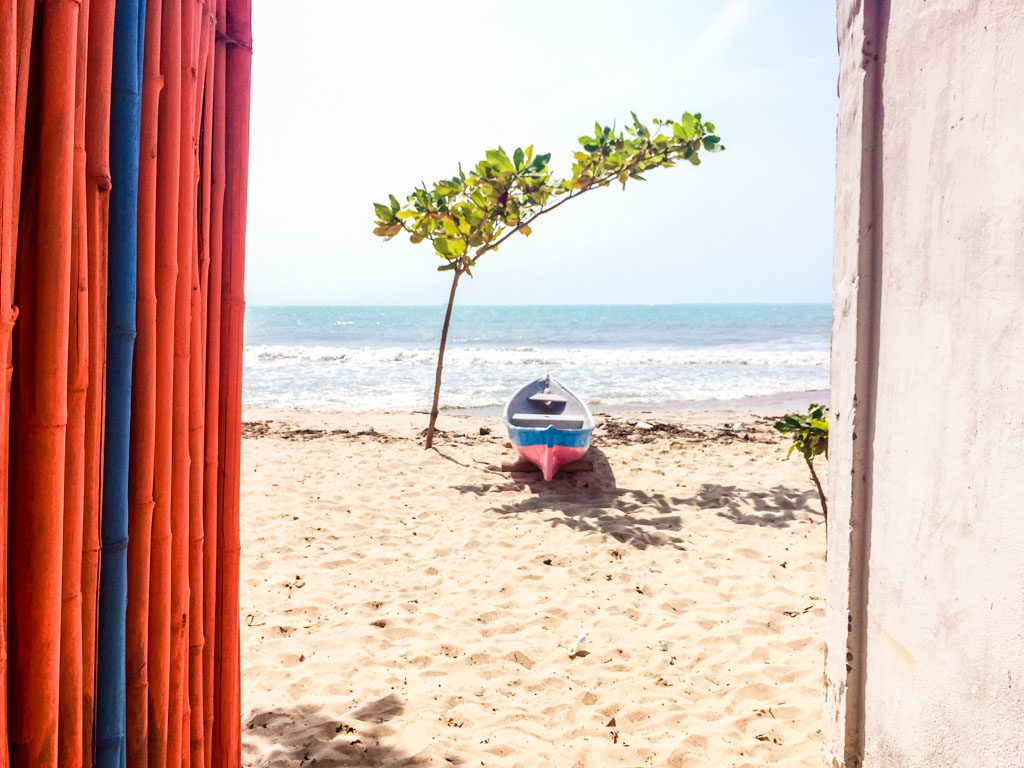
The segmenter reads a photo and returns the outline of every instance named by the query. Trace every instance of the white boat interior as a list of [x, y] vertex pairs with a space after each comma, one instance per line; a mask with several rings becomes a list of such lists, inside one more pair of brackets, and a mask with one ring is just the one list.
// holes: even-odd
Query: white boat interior
[[575, 395], [554, 379], [549, 374], [526, 385], [512, 396], [505, 408], [505, 420], [514, 426], [528, 428], [542, 428], [553, 427], [557, 429], [575, 430], [593, 428], [594, 424], [592, 415], [586, 405]]

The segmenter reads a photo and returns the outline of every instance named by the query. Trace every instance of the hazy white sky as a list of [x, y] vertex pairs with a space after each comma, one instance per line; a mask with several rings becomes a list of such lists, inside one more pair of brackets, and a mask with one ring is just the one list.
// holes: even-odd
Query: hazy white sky
[[403, 199], [415, 184], [455, 174], [459, 160], [470, 166], [490, 147], [535, 145], [538, 152], [552, 152], [555, 169], [566, 170], [578, 136], [591, 130], [595, 120], [623, 122], [634, 109], [642, 119], [698, 111], [715, 122], [728, 151], [708, 157], [702, 166], [658, 170], [644, 183], [595, 191], [537, 222], [531, 238], [518, 238], [482, 262], [474, 280], [460, 284], [460, 304], [548, 303], [828, 302], [830, 293], [837, 59], [833, 2], [822, 0], [522, 0], [393, 0], [386, 2], [327, 0], [253, 0], [255, 52], [253, 77], [247, 290], [249, 304], [441, 304], [447, 299], [448, 277], [434, 271], [438, 261], [427, 243], [384, 242], [373, 236], [373, 204], [391, 192]]

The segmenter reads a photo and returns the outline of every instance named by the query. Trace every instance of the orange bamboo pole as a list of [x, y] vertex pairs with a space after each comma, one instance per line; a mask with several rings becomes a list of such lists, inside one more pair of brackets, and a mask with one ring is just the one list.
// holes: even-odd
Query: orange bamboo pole
[[[207, 745], [205, 765], [212, 766], [214, 713], [217, 583], [218, 472], [220, 387], [220, 343], [223, 224], [225, 181], [225, 137], [226, 131], [225, 100], [226, 48], [223, 37], [217, 36], [213, 60], [212, 117], [210, 135], [210, 262], [207, 286], [207, 335], [206, 344], [207, 366], [205, 432], [204, 515], [205, 542], [204, 559], [204, 633], [206, 640], [204, 651], [204, 741]], [[218, 7], [217, 28], [223, 25], [223, 5]]]
[[190, 382], [191, 300], [193, 274], [192, 245], [195, 234], [195, 197], [193, 139], [195, 120], [194, 110], [198, 54], [195, 0], [182, 0], [182, 42], [181, 129], [178, 214], [178, 267], [175, 297], [172, 446], [173, 475], [172, 484], [172, 577], [171, 606], [174, 619], [171, 629], [168, 746], [168, 767], [181, 765], [188, 740], [188, 649], [190, 498], [189, 407]]
[[7, 720], [7, 553], [9, 440], [12, 338], [17, 311], [14, 305], [14, 272], [17, 253], [22, 160], [25, 128], [28, 63], [34, 4], [28, 0], [4, 3], [0, 12], [0, 114], [6, 115], [0, 122], [0, 359], [5, 367], [4, 388], [0, 401], [0, 536], [0, 695], [0, 768], [9, 766]]
[[150, 540], [153, 533], [157, 368], [157, 302], [156, 287], [159, 106], [163, 80], [160, 70], [162, 14], [160, 0], [148, 0], [146, 9], [140, 149], [137, 248], [136, 346], [133, 362], [129, 489], [128, 604], [126, 618], [126, 743], [127, 765], [133, 768], [146, 767], [148, 750], [149, 678], [147, 659], [149, 646]]
[[[9, 318], [11, 302], [6, 301], [7, 287], [14, 261], [13, 219], [14, 215], [14, 150], [17, 71], [17, 8], [12, 2], [0, 6], [0, 112], [11, 117], [0, 121], [0, 355], [6, 366], [9, 344], [8, 328], [13, 326], [13, 319]], [[0, 612], [0, 699], [0, 767], [7, 768], [6, 699], [6, 530], [7, 526], [6, 487], [0, 489]], [[0, 398], [0, 421], [6, 424], [9, 398], [5, 389]], [[6, 467], [8, 460], [7, 442], [5, 438], [0, 445], [0, 464]], [[6, 468], [2, 479], [6, 483]]]
[[178, 269], [177, 252], [181, 125], [181, 0], [163, 0], [160, 56], [164, 87], [160, 97], [157, 176], [156, 268], [157, 325], [156, 330], [156, 436], [154, 455], [154, 511], [150, 557], [149, 622], [148, 655], [149, 665], [148, 766], [162, 768], [168, 764], [169, 702], [171, 637], [172, 449], [174, 378], [175, 298]]
[[83, 665], [81, 580], [82, 576], [86, 422], [86, 403], [89, 380], [89, 296], [88, 235], [86, 193], [86, 110], [89, 43], [89, 0], [82, 0], [78, 17], [74, 123], [74, 153], [73, 157], [69, 313], [69, 350], [67, 380], [67, 425], [65, 449], [63, 517], [63, 547], [60, 634], [58, 764], [64, 768], [81, 768], [83, 759]]
[[18, 0], [4, 4], [0, 26], [0, 103], [6, 117], [0, 121], [0, 360], [5, 368], [4, 389], [0, 398], [0, 768], [9, 767], [8, 690], [8, 547], [11, 398], [13, 370], [13, 331], [18, 312], [15, 302], [15, 271], [19, 240], [21, 202], [31, 47], [36, 6], [34, 0]]
[[83, 765], [90, 768], [93, 762], [97, 620], [97, 604], [99, 584], [100, 524], [105, 386], [106, 316], [106, 285], [108, 242], [108, 214], [111, 183], [109, 149], [114, 0], [89, 0], [89, 44], [86, 116], [86, 196], [88, 239], [88, 386], [85, 415], [83, 529], [83, 547], [81, 568], [82, 612], [82, 675], [83, 697], [82, 711]]
[[244, 305], [244, 264], [249, 132], [249, 99], [251, 79], [251, 0], [228, 0], [227, 5], [226, 134], [226, 183], [222, 280], [221, 384], [219, 514], [218, 547], [218, 572], [217, 681], [213, 765], [219, 768], [237, 768], [240, 764], [240, 657], [238, 601], [240, 451], [241, 447], [241, 381]]
[[[0, 113], [6, 116], [0, 122], [0, 294], [11, 280], [10, 276], [15, 256], [14, 223], [17, 213], [14, 207], [15, 125], [18, 120], [17, 107], [18, 54], [17, 35], [17, 6], [12, 2], [0, 3]], [[9, 340], [6, 330], [12, 303], [0, 299], [0, 353], [6, 363]], [[0, 464], [7, 465], [7, 440], [0, 443]], [[5, 676], [4, 661], [6, 645], [0, 647], [0, 681]], [[7, 397], [0, 399], [0, 419], [6, 415]], [[0, 527], [0, 541], [6, 532], [6, 514], [4, 514]], [[0, 620], [0, 642], [5, 639], [5, 621]], [[0, 721], [0, 730], [6, 726], [5, 715]], [[6, 512], [6, 493], [0, 502]], [[6, 599], [6, 588], [0, 595], [0, 603]], [[5, 567], [5, 546], [0, 553]]]
[[209, 202], [209, 176], [207, 128], [210, 116], [205, 109], [208, 91], [212, 86], [212, 78], [208, 78], [212, 59], [213, 36], [211, 32], [215, 21], [208, 4], [197, 0], [199, 46], [198, 65], [199, 77], [195, 94], [194, 165], [198, 199], [192, 260], [193, 268], [190, 343], [189, 451], [190, 455], [190, 540], [189, 565], [190, 606], [188, 676], [189, 688], [190, 728], [188, 732], [190, 746], [187, 764], [199, 768], [205, 765], [204, 725], [203, 652], [205, 644], [203, 616], [204, 594], [204, 513], [205, 381], [206, 374], [205, 341], [205, 308], [207, 297]]
[[37, 192], [30, 202], [33, 228], [21, 232], [23, 268], [16, 287], [16, 297], [24, 318], [15, 337], [12, 473], [10, 520], [10, 683], [8, 692], [11, 762], [16, 766], [57, 767], [57, 760], [65, 442], [67, 423], [69, 296], [71, 287], [72, 203], [75, 126], [75, 78], [79, 2], [52, 2], [42, 6], [42, 28], [39, 43], [38, 113], [39, 137], [32, 174]]
[[18, 214], [16, 197], [20, 184], [20, 164], [21, 148], [18, 144], [19, 126], [24, 122], [24, 111], [18, 108], [18, 96], [20, 51], [18, 6], [13, 1], [0, 5], [0, 113], [8, 116], [0, 122], [0, 357], [6, 371], [4, 391], [0, 395], [0, 506], [0, 768], [8, 767], [6, 690], [7, 686], [7, 639], [6, 635], [7, 569], [7, 487], [10, 368], [8, 364], [15, 314], [13, 304], [13, 274], [17, 244], [16, 230]]

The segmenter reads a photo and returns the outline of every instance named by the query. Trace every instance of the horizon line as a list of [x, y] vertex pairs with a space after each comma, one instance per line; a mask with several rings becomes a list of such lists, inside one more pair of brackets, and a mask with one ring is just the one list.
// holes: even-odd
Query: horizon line
[[[777, 306], [796, 306], [817, 307], [832, 306], [832, 301], [774, 302], [742, 302], [725, 301], [719, 302], [633, 303], [549, 303], [527, 304], [495, 303], [491, 304], [479, 303], [460, 304], [456, 303], [455, 307], [492, 308], [533, 308], [556, 307], [620, 307], [627, 308], [650, 307], [687, 307], [732, 306], [762, 307]], [[246, 302], [246, 308], [317, 308], [430, 308], [445, 307], [445, 303], [397, 303], [393, 304], [359, 303], [324, 304], [320, 303], [264, 303]]]

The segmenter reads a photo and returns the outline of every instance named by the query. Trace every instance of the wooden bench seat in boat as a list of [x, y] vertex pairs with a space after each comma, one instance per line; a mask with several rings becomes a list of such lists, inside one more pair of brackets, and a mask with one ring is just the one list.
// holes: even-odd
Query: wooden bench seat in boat
[[511, 423], [516, 426], [523, 427], [543, 428], [551, 426], [561, 429], [581, 429], [584, 425], [584, 420], [582, 416], [570, 415], [519, 413], [511, 415]]
[[569, 401], [564, 397], [556, 393], [544, 391], [530, 395], [527, 399], [533, 403], [540, 403], [546, 405], [552, 405], [565, 404]]

